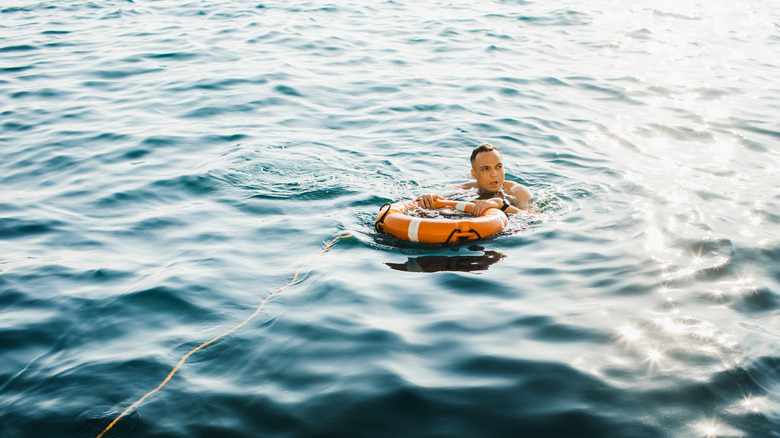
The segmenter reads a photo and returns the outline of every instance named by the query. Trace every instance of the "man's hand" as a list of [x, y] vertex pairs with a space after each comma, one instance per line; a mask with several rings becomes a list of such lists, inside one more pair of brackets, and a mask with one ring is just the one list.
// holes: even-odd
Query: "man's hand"
[[474, 201], [474, 207], [471, 213], [476, 216], [481, 216], [487, 209], [492, 208], [496, 208], [500, 209], [504, 204], [502, 199], [497, 197], [497, 198], [486, 199], [478, 200]]
[[434, 209], [434, 200], [444, 199], [443, 197], [435, 194], [425, 194], [415, 198], [415, 202], [417, 202], [419, 206], [425, 209]]

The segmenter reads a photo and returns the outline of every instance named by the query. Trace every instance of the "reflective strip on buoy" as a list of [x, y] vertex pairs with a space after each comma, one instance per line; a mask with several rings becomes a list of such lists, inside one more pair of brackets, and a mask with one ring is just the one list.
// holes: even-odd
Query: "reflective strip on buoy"
[[412, 218], [408, 228], [408, 232], [409, 240], [413, 242], [419, 242], [419, 238], [418, 234], [420, 225], [422, 221], [422, 218]]

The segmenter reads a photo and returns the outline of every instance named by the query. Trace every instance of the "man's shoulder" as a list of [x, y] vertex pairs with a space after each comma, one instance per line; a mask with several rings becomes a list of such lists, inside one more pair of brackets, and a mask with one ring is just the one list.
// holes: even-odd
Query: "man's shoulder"
[[504, 187], [504, 191], [509, 194], [515, 198], [515, 206], [523, 210], [529, 210], [530, 201], [532, 196], [529, 189], [525, 186], [521, 184], [514, 182], [509, 182], [509, 186], [505, 181]]
[[526, 187], [525, 186], [516, 182], [512, 181], [507, 181], [505, 180], [503, 185], [503, 189], [506, 191], [511, 192], [514, 190], [519, 189], [523, 189]]

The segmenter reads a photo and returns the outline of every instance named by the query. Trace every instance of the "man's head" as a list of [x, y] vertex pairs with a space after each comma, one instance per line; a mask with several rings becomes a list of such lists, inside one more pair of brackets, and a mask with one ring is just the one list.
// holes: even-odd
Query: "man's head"
[[503, 157], [500, 151], [494, 146], [487, 143], [475, 147], [471, 155], [472, 175], [476, 181], [478, 187], [481, 192], [491, 194], [495, 194], [503, 187], [504, 179]]

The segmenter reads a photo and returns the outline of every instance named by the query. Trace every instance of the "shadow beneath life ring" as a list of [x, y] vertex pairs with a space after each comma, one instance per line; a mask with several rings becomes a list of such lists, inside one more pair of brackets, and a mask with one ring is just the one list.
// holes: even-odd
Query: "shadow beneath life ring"
[[505, 256], [497, 251], [485, 250], [481, 247], [471, 247], [470, 250], [478, 251], [482, 251], [483, 255], [463, 256], [449, 256], [437, 255], [433, 256], [411, 257], [404, 263], [385, 263], [391, 268], [395, 270], [413, 272], [431, 272], [454, 271], [466, 272], [487, 270], [492, 265], [502, 260]]

